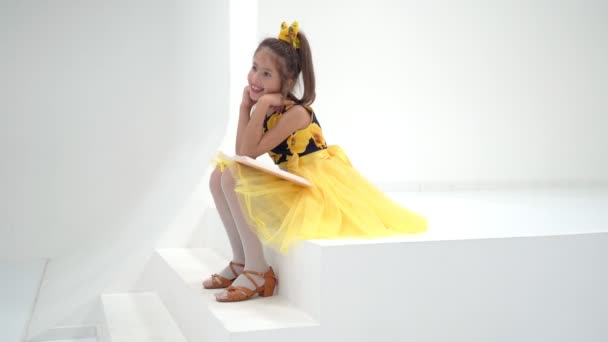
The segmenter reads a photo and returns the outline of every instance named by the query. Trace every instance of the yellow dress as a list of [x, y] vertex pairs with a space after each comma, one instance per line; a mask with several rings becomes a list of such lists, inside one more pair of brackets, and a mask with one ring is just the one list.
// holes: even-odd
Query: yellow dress
[[[319, 123], [312, 109], [306, 106], [312, 117], [311, 124], [306, 128], [296, 131], [284, 141], [268, 153], [275, 163], [281, 168], [305, 178], [312, 183], [314, 187], [303, 187], [291, 182], [227, 159], [225, 155], [219, 153], [215, 162], [222, 170], [229, 169], [236, 181], [236, 190], [245, 217], [249, 222], [262, 242], [278, 250], [282, 253], [286, 253], [294, 242], [301, 240], [343, 238], [370, 238], [422, 232], [427, 231], [427, 222], [425, 218], [399, 205], [378, 189], [353, 167], [344, 151], [337, 145], [327, 146]], [[274, 113], [264, 120], [264, 132], [274, 127], [288, 107], [281, 112]]]

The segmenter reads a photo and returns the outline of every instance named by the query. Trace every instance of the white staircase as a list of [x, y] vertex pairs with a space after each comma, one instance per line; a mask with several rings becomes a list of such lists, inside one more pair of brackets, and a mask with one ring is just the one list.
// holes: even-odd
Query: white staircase
[[[219, 290], [207, 290], [202, 288], [201, 280], [227, 265], [228, 261], [208, 248], [173, 248], [157, 250], [140, 282], [144, 286], [153, 287], [155, 292], [149, 292], [102, 295], [101, 300], [104, 309], [106, 329], [104, 335], [109, 336], [108, 342], [125, 342], [130, 341], [143, 342], [186, 341], [181, 334], [187, 336], [187, 341], [237, 341], [276, 340], [309, 341], [317, 332], [319, 326], [318, 321], [305, 311], [298, 308], [280, 293], [272, 297], [264, 298], [257, 297], [251, 300], [235, 303], [217, 303], [214, 299], [213, 293]], [[174, 322], [172, 315], [179, 324], [179, 329]], [[293, 338], [293, 332], [297, 332], [298, 337]], [[160, 301], [159, 297], [163, 299], [164, 304]]]
[[[467, 196], [465, 202], [450, 202], [450, 208], [460, 205], [458, 215], [448, 218], [435, 216], [449, 211], [439, 209], [437, 200], [421, 199], [416, 210], [428, 216], [433, 234], [366, 241], [307, 241], [297, 244], [286, 257], [267, 250], [267, 256], [279, 279], [276, 296], [235, 303], [216, 303], [213, 295], [217, 290], [202, 290], [201, 281], [228, 264], [226, 244], [205, 247], [205, 241], [193, 241], [191, 248], [160, 249], [155, 252], [133, 293], [102, 296], [108, 342], [127, 341], [249, 341], [391, 341], [593, 341], [608, 340], [608, 326], [604, 325], [608, 312], [608, 201], [608, 196], [603, 197], [579, 216], [579, 226], [568, 229], [554, 225], [560, 219], [552, 220], [551, 227], [539, 227], [538, 217], [561, 215], [549, 204], [558, 197], [553, 193], [544, 200], [536, 194], [531, 200], [505, 201], [485, 196], [475, 205], [475, 197]], [[475, 235], [481, 230], [465, 226], [471, 222], [465, 209], [470, 207], [478, 216], [490, 212], [497, 226], [504, 225], [513, 216], [522, 222], [533, 221], [535, 227], [528, 227], [529, 234], [512, 236], [507, 232]], [[213, 216], [215, 211], [208, 211], [204, 236], [210, 241], [218, 241], [210, 237], [223, 234], [219, 218]], [[471, 233], [460, 238], [440, 233], [446, 229], [460, 229]], [[570, 211], [562, 221], [566, 223], [577, 216]]]
[[[198, 249], [165, 249], [159, 250], [154, 263], [158, 263], [159, 274], [164, 274], [172, 279], [166, 279], [167, 286], [158, 288], [159, 294], [167, 299], [167, 305], [176, 316], [180, 322], [192, 321], [196, 324], [186, 324], [182, 326], [186, 335], [195, 340], [208, 341], [236, 341], [240, 335], [246, 340], [252, 340], [246, 333], [256, 332], [260, 335], [274, 336], [278, 339], [288, 338], [292, 329], [296, 329], [302, 333], [308, 333], [318, 327], [318, 322], [309, 314], [291, 304], [286, 297], [280, 293], [272, 297], [266, 298], [257, 297], [251, 300], [235, 303], [219, 303], [215, 301], [213, 294], [219, 290], [202, 289], [201, 281], [228, 264], [228, 260], [224, 259], [208, 248]], [[209, 322], [206, 326], [201, 326], [200, 321]]]

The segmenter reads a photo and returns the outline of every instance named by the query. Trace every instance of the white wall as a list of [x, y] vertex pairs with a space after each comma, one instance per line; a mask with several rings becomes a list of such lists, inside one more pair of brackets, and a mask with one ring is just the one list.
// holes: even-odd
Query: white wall
[[244, 87], [247, 85], [247, 75], [251, 66], [254, 51], [257, 46], [256, 36], [257, 18], [257, 0], [230, 0], [230, 28], [229, 32], [230, 42], [230, 112], [228, 126], [221, 146], [221, 150], [230, 155], [235, 153], [236, 130], [238, 122], [240, 104]]
[[41, 259], [33, 259], [31, 260], [16, 262], [8, 262], [0, 260], [0, 282], [3, 284], [0, 293], [0, 340], [6, 342], [22, 342], [25, 333], [28, 321], [32, 311], [36, 294], [46, 265], [46, 261]]
[[10, 90], [2, 93], [0, 135], [1, 173], [0, 260], [51, 258], [30, 329], [30, 337], [54, 325], [78, 307], [91, 304], [109, 282], [122, 276], [134, 276], [155, 243], [203, 176], [226, 128], [228, 108], [228, 3], [224, 1], [102, 1], [23, 1], [2, 3], [3, 31], [2, 75], [0, 88]]
[[433, 0], [424, 2], [392, 0], [362, 1], [357, 0], [288, 2], [275, 0], [259, 0], [259, 38], [276, 35], [281, 21], [299, 20], [301, 28], [310, 38], [317, 75], [317, 100], [314, 105], [329, 143], [343, 146], [358, 169], [376, 182], [410, 182], [587, 181], [608, 180], [608, 85], [608, 3], [600, 1], [465, 1]]

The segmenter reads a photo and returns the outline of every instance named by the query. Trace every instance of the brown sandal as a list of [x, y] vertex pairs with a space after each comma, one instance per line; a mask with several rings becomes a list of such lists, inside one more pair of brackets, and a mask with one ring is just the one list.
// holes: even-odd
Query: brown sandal
[[205, 285], [203, 281], [203, 287], [206, 289], [216, 289], [225, 288], [229, 287], [239, 274], [238, 274], [234, 268], [234, 266], [240, 266], [244, 268], [245, 266], [244, 264], [238, 263], [231, 261], [229, 265], [230, 269], [233, 273], [235, 277], [232, 279], [228, 279], [218, 274], [212, 274], [211, 279], [211, 285]]
[[[227, 298], [215, 298], [219, 302], [233, 302], [242, 301], [251, 298], [257, 293], [262, 297], [268, 297], [274, 294], [275, 287], [278, 282], [277, 278], [271, 266], [266, 273], [257, 272], [246, 270], [243, 273], [246, 277], [255, 287], [255, 291], [243, 286], [229, 286], [227, 289]], [[262, 286], [258, 286], [257, 284], [249, 274], [252, 274], [260, 276], [264, 278], [265, 282]]]

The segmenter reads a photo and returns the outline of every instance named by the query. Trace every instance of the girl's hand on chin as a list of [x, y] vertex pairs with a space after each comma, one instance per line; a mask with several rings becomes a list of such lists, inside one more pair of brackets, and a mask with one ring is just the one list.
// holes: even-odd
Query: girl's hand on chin
[[250, 91], [249, 86], [245, 86], [243, 92], [242, 96], [241, 107], [250, 110], [256, 102], [250, 97]]

